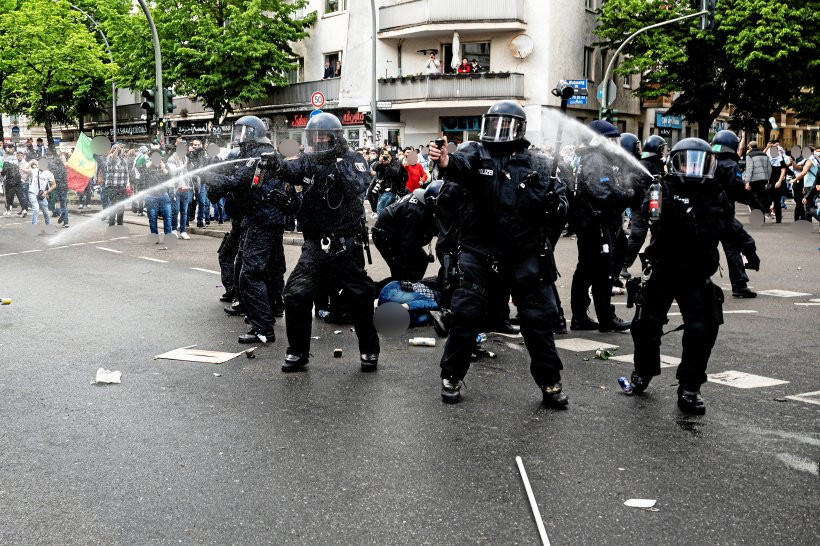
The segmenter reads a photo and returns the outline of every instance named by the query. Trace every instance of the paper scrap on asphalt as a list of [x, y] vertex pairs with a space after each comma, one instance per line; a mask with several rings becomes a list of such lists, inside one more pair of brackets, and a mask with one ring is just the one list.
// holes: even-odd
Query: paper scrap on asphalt
[[120, 371], [115, 371], [107, 370], [103, 368], [99, 368], [96, 373], [95, 382], [99, 384], [121, 384], [121, 375], [122, 375]]
[[245, 353], [245, 351], [234, 353], [207, 350], [188, 347], [180, 348], [155, 356], [154, 359], [162, 359], [219, 364], [226, 362]]
[[653, 499], [629, 499], [623, 503], [625, 506], [645, 509], [654, 507], [657, 501]]

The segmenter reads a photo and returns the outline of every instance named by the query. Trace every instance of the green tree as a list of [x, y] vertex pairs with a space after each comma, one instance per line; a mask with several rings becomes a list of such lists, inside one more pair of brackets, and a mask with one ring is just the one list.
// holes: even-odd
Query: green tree
[[[744, 127], [761, 124], [774, 112], [791, 104], [809, 77], [800, 67], [819, 50], [817, 33], [805, 32], [803, 28], [812, 14], [811, 4], [800, 0], [784, 0], [774, 3], [767, 0], [717, 0], [714, 30], [702, 32], [699, 28], [699, 19], [674, 24], [643, 33], [627, 46], [617, 71], [622, 74], [642, 73], [642, 83], [636, 94], [643, 98], [655, 98], [678, 93], [669, 112], [698, 123], [699, 137], [706, 139], [712, 122], [726, 106], [733, 107], [733, 126]], [[598, 34], [603, 40], [602, 45], [613, 50], [630, 34], [642, 27], [698, 11], [700, 0], [607, 0], [600, 10]]]
[[[302, 19], [295, 19], [295, 13], [307, 4], [306, 0], [287, 3], [281, 0], [155, 0], [152, 11], [160, 41], [163, 60], [163, 83], [166, 88], [173, 87], [177, 94], [194, 95], [213, 111], [215, 123], [233, 110], [233, 104], [265, 98], [273, 87], [287, 84], [287, 71], [294, 69], [294, 57], [290, 44], [307, 36], [307, 29], [316, 20], [315, 12]], [[123, 85], [136, 89], [146, 89], [155, 85], [152, 43], [147, 24], [141, 11], [126, 13], [110, 13], [105, 28], [114, 43], [117, 62], [123, 69], [121, 76]]]
[[8, 77], [10, 97], [17, 109], [44, 126], [49, 147], [54, 149], [53, 124], [70, 122], [78, 97], [87, 97], [101, 81], [109, 80], [116, 68], [105, 61], [105, 54], [93, 35], [85, 25], [85, 16], [71, 9], [66, 0], [26, 0], [19, 3], [16, 9], [0, 14], [0, 28], [5, 29], [17, 70]]

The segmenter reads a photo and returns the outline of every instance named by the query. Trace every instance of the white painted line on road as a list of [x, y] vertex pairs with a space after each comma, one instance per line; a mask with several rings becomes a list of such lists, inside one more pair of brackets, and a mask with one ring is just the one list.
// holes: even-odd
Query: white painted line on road
[[64, 246], [51, 247], [46, 250], [51, 250], [67, 248], [70, 246], [68, 245], [62, 245]]
[[[679, 365], [682, 359], [676, 357], [665, 355], [660, 355], [660, 367], [663, 368], [675, 367]], [[610, 360], [614, 360], [627, 363], [634, 364], [634, 354], [625, 354], [627, 355], [622, 355], [610, 357]]]
[[97, 248], [101, 250], [102, 250], [114, 253], [122, 253], [122, 251], [109, 248], [105, 247], [95, 247]]
[[775, 456], [787, 466], [792, 469], [809, 473], [815, 476], [820, 475], [820, 465], [812, 460], [787, 453], [779, 453]]
[[110, 239], [108, 240], [110, 241], [114, 241], [118, 240], [127, 239], [130, 237], [128, 236], [120, 236], [122, 237], [118, 237]]
[[820, 306], [820, 302], [815, 303], [813, 302], [795, 302], [794, 304], [798, 306], [808, 306], [806, 307], [813, 306]]
[[[625, 306], [626, 306], [626, 302], [611, 302], [612, 305]], [[671, 306], [678, 306], [678, 303], [676, 302], [672, 302]]]
[[0, 257], [16, 255], [20, 253], [17, 252], [12, 252], [10, 253], [0, 254]]
[[820, 303], [820, 298], [815, 298], [817, 299], [811, 299], [808, 301], [815, 303]]
[[98, 244], [106, 242], [105, 240], [100, 240], [98, 241], [91, 241], [87, 243], [89, 244]]
[[807, 293], [797, 292], [785, 290], [775, 289], [770, 290], [758, 291], [758, 295], [764, 295], [778, 297], [787, 298], [809, 296], [813, 294]]
[[20, 254], [23, 254], [37, 252], [41, 252], [44, 250], [42, 249], [35, 249], [31, 250], [21, 251]]
[[708, 380], [710, 382], [721, 384], [738, 388], [745, 389], [766, 387], [790, 383], [787, 381], [736, 371], [730, 370], [728, 371], [715, 374], [707, 374]]
[[197, 271], [213, 274], [217, 275], [221, 275], [221, 273], [220, 272], [201, 268], [193, 267], [189, 269], [191, 269]]
[[541, 539], [544, 546], [551, 546], [544, 527], [543, 521], [529, 481], [527, 474], [520, 456], [516, 456], [515, 459], [524, 485]]
[[593, 351], [599, 348], [618, 348], [618, 346], [608, 343], [582, 338], [569, 338], [567, 339], [558, 339], [554, 342], [557, 348], [578, 352]]
[[[722, 314], [758, 314], [758, 311], [754, 310], [724, 310]], [[678, 312], [671, 312], [667, 314], [670, 316], [682, 316], [682, 313]]]
[[85, 242], [81, 242], [79, 243], [75, 243], [68, 245], [71, 246], [81, 246], [86, 244]]
[[784, 397], [791, 400], [803, 402], [816, 405], [820, 405], [820, 391], [812, 391], [814, 392], [803, 393], [795, 395], [789, 396]]
[[146, 260], [155, 262], [160, 263], [169, 263], [165, 260], [163, 260], [155, 258], [143, 256], [140, 256], [140, 258]]

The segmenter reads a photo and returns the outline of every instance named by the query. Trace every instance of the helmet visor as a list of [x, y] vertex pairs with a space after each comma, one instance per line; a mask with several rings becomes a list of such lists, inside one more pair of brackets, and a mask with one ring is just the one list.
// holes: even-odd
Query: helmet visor
[[675, 152], [670, 156], [669, 165], [669, 173], [685, 177], [698, 178], [712, 178], [716, 169], [717, 162], [713, 154], [702, 150], [681, 150]]
[[342, 130], [326, 129], [305, 129], [305, 139], [306, 151], [317, 153], [327, 152], [335, 149], [342, 136]]
[[232, 135], [231, 140], [232, 146], [238, 146], [238, 145], [255, 139], [255, 132], [254, 128], [246, 125], [235, 125], [232, 130]]
[[522, 139], [526, 131], [526, 121], [516, 117], [509, 116], [485, 115], [482, 119], [482, 124], [480, 136], [480, 140], [484, 142], [510, 142]]

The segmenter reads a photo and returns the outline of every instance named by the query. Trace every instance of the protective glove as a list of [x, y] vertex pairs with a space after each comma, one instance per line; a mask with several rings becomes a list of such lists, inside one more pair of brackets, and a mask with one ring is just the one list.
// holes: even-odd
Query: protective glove
[[292, 214], [298, 209], [299, 205], [298, 199], [294, 195], [286, 193], [277, 189], [275, 189], [267, 194], [267, 200], [273, 203], [275, 207], [276, 207], [286, 214]]
[[275, 173], [279, 170], [279, 160], [278, 155], [274, 152], [268, 152], [263, 154], [262, 152], [260, 162], [258, 165], [258, 169], [261, 171], [269, 171]]
[[747, 253], [743, 253], [747, 260], [744, 266], [747, 269], [751, 269], [759, 272], [760, 264], [760, 259], [754, 250]]

